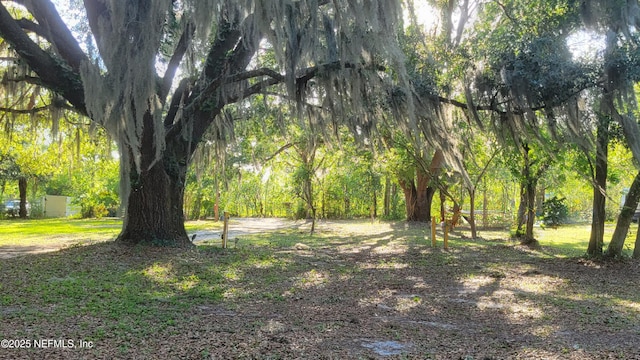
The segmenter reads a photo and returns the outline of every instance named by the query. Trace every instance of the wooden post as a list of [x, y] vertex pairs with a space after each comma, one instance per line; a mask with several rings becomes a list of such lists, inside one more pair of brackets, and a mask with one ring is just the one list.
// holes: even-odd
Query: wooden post
[[227, 248], [228, 232], [228, 228], [229, 214], [228, 212], [224, 212], [223, 214], [224, 218], [223, 228], [222, 239], [222, 248]]
[[436, 217], [432, 217], [431, 220], [431, 237], [432, 247], [436, 248]]
[[450, 226], [450, 222], [445, 220], [444, 235], [444, 250], [448, 250], [448, 234]]

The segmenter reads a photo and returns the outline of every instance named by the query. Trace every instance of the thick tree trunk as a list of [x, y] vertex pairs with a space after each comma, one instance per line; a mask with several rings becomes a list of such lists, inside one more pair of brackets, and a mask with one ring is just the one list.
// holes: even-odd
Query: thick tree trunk
[[[520, 196], [521, 200], [518, 212], [518, 225], [517, 236], [521, 237], [521, 244], [533, 247], [539, 245], [533, 234], [533, 227], [535, 222], [536, 212], [536, 188], [539, 179], [548, 166], [548, 163], [541, 165], [534, 174], [532, 167], [532, 162], [529, 155], [530, 148], [526, 142], [523, 146], [524, 153], [523, 154], [524, 159], [523, 174], [522, 173]], [[522, 235], [522, 225], [525, 224], [525, 231]]]
[[605, 255], [612, 258], [621, 257], [623, 246], [628, 233], [631, 222], [639, 201], [640, 201], [640, 172], [638, 172], [629, 190], [622, 209], [617, 221], [616, 226], [611, 241], [608, 246]]
[[398, 182], [403, 191], [405, 196], [406, 212], [406, 217], [407, 221], [416, 221], [429, 222], [431, 219], [431, 208], [433, 197], [436, 191], [437, 187], [431, 183], [437, 177], [444, 163], [444, 156], [441, 150], [436, 150], [432, 158], [429, 169], [424, 169], [423, 167], [417, 166], [415, 179], [401, 180]]
[[415, 185], [412, 181], [406, 181], [400, 180], [399, 184], [403, 191], [405, 199], [406, 217], [406, 221], [418, 221], [416, 209], [417, 205], [417, 191]]
[[609, 133], [608, 129], [609, 125], [609, 120], [604, 116], [600, 116], [597, 132], [597, 144], [595, 164], [595, 169], [593, 205], [591, 232], [587, 254], [593, 257], [598, 257], [602, 256], [606, 212], [605, 208], [606, 202], [606, 184], [607, 178]]
[[[403, 190], [405, 196], [406, 212], [406, 217], [407, 221], [413, 221], [428, 222], [431, 218], [431, 208], [433, 197], [436, 191], [434, 187], [427, 186], [423, 188], [422, 184], [418, 187], [412, 182], [399, 181], [400, 186]], [[427, 180], [423, 177], [418, 177], [419, 184]]]
[[416, 207], [418, 221], [428, 222], [431, 218], [431, 207], [434, 195], [436, 191], [436, 187], [431, 185], [432, 176], [419, 169], [417, 172], [416, 180], [417, 200], [417, 209]]
[[18, 179], [19, 191], [19, 196], [20, 200], [19, 209], [19, 218], [23, 219], [27, 218], [28, 213], [27, 210], [27, 178], [25, 177], [21, 177]]
[[176, 166], [180, 169], [172, 168], [175, 172], [167, 171], [168, 159], [157, 163], [150, 169], [138, 175], [132, 169], [131, 184], [131, 191], [129, 195], [122, 231], [116, 241], [126, 244], [137, 245], [186, 247], [192, 245], [184, 226], [183, 199], [185, 182], [186, 166]]
[[141, 151], [141, 170], [139, 174], [134, 164], [130, 162], [130, 189], [122, 231], [117, 239], [118, 242], [131, 245], [164, 246], [177, 247], [188, 247], [193, 245], [186, 232], [184, 225], [184, 191], [186, 183], [186, 175], [189, 158], [192, 153], [194, 145], [180, 137], [168, 140], [161, 160], [155, 161], [155, 148], [152, 132], [153, 128], [151, 116], [147, 112], [143, 133]]

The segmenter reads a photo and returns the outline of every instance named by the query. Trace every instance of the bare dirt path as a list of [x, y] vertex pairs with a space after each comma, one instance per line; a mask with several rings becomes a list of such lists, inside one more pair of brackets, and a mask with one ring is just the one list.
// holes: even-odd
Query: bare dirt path
[[[229, 240], [232, 240], [243, 235], [272, 232], [295, 228], [302, 228], [305, 226], [305, 222], [296, 221], [280, 218], [231, 218], [229, 222]], [[222, 231], [220, 228], [215, 230], [201, 230], [195, 232], [196, 237], [194, 241], [196, 243], [204, 241], [209, 241], [221, 239]]]

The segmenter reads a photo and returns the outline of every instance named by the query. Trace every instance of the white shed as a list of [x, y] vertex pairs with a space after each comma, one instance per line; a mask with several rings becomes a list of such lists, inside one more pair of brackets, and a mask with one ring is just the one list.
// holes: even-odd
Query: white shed
[[49, 218], [64, 217], [68, 217], [77, 214], [79, 210], [78, 206], [71, 204], [72, 198], [66, 196], [48, 195], [44, 196], [44, 216]]

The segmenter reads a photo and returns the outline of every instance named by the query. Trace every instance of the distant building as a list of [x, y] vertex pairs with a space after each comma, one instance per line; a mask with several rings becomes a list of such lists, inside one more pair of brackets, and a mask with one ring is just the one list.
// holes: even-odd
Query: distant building
[[49, 195], [44, 196], [44, 216], [49, 218], [64, 217], [69, 217], [74, 215], [80, 212], [79, 206], [72, 204], [72, 198], [65, 196]]

